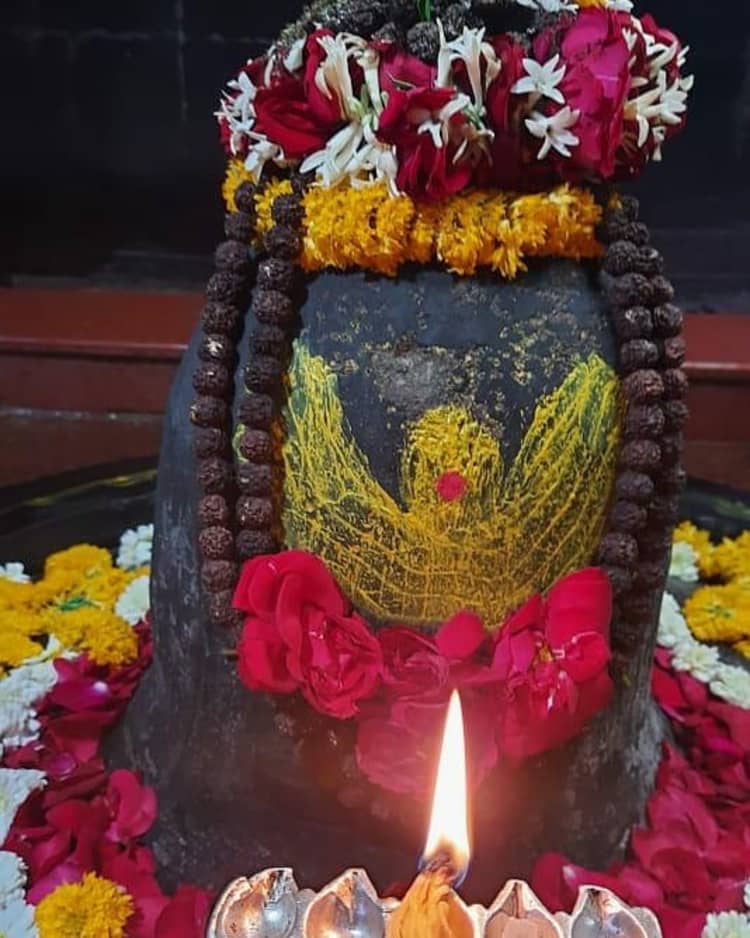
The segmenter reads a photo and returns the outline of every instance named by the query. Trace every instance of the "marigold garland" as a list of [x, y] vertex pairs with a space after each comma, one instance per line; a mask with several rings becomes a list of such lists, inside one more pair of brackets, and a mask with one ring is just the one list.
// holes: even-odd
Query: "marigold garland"
[[[416, 202], [406, 195], [393, 197], [384, 183], [359, 189], [342, 185], [334, 189], [310, 188], [303, 198], [306, 231], [300, 263], [306, 271], [359, 268], [394, 277], [404, 264], [441, 262], [453, 273], [471, 277], [479, 268], [488, 268], [511, 280], [526, 269], [525, 257], [559, 257], [579, 260], [598, 257], [603, 251], [594, 234], [603, 211], [591, 192], [565, 184], [545, 193], [522, 195], [483, 189], [464, 193], [435, 204]], [[261, 238], [272, 227], [271, 206], [277, 197], [292, 192], [290, 180], [270, 182], [256, 197], [257, 229]], [[252, 176], [236, 161], [231, 161], [222, 191], [229, 211], [235, 210], [234, 196], [238, 186]]]
[[40, 938], [124, 938], [126, 926], [134, 911], [133, 899], [116, 884], [95, 874], [86, 874], [80, 883], [64, 885], [56, 889], [40, 902], [36, 911], [36, 921], [39, 931]]
[[702, 642], [714, 642], [733, 643], [750, 638], [750, 596], [731, 584], [716, 586], [708, 586], [698, 589], [686, 602], [684, 608], [685, 617], [694, 636]]

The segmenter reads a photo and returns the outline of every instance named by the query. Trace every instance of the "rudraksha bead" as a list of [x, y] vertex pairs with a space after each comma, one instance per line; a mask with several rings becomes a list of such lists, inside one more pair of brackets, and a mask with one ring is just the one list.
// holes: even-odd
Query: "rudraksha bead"
[[623, 616], [625, 621], [646, 623], [650, 621], [653, 615], [655, 602], [655, 598], [653, 592], [649, 591], [644, 592], [636, 591], [625, 595], [620, 601]]
[[640, 210], [640, 205], [639, 201], [636, 197], [628, 195], [620, 195], [620, 210], [626, 219], [631, 222], [638, 221]]
[[277, 257], [265, 258], [258, 266], [257, 279], [257, 287], [267, 290], [278, 290], [288, 294], [292, 292], [296, 286], [298, 279], [297, 267], [290, 261]]
[[252, 392], [248, 392], [241, 402], [239, 408], [239, 414], [240, 422], [247, 427], [266, 430], [270, 428], [273, 422], [275, 414], [274, 399], [267, 395]]
[[661, 374], [654, 370], [643, 370], [634, 372], [626, 377], [623, 382], [623, 390], [626, 398], [635, 403], [645, 403], [660, 400], [664, 393], [664, 384]]
[[243, 434], [241, 438], [239, 447], [241, 455], [246, 459], [254, 463], [267, 463], [271, 461], [273, 457], [273, 447], [271, 435], [266, 431], [254, 429], [248, 429]]
[[289, 325], [296, 317], [297, 311], [291, 298], [286, 294], [276, 290], [264, 290], [256, 289], [253, 296], [252, 309], [258, 321], [262, 323], [282, 327]]
[[673, 495], [667, 495], [663, 496], [656, 496], [649, 506], [648, 513], [649, 521], [666, 526], [673, 526], [679, 518], [679, 496]]
[[219, 334], [209, 334], [203, 336], [198, 352], [199, 358], [203, 361], [225, 364], [233, 361], [235, 354], [235, 349], [234, 344], [227, 336]]
[[649, 229], [647, 225], [641, 222], [634, 221], [627, 224], [624, 230], [624, 237], [641, 247], [646, 246], [650, 244], [651, 237]]
[[620, 464], [627, 469], [645, 473], [652, 472], [659, 468], [662, 454], [660, 445], [653, 440], [631, 440], [624, 445], [620, 454]]
[[623, 369], [630, 372], [648, 368], [658, 363], [660, 356], [659, 347], [653, 342], [647, 339], [633, 339], [621, 345], [620, 356]]
[[643, 473], [631, 471], [626, 471], [618, 474], [615, 487], [618, 498], [646, 505], [653, 497], [655, 492], [655, 486], [650, 476]]
[[664, 561], [640, 561], [637, 567], [637, 576], [636, 581], [639, 587], [650, 590], [659, 588], [662, 586], [666, 576], [666, 569]]
[[621, 596], [632, 589], [634, 581], [634, 575], [631, 569], [625, 567], [615, 566], [605, 566], [603, 569], [609, 578], [612, 585], [613, 591], [615, 596]]
[[652, 314], [648, 308], [641, 306], [636, 306], [614, 312], [614, 323], [616, 332], [622, 340], [643, 339], [650, 338], [653, 332]]
[[633, 502], [621, 500], [615, 503], [610, 514], [610, 526], [613, 530], [628, 533], [632, 533], [641, 529], [646, 525], [648, 516], [645, 508]]
[[270, 531], [266, 530], [254, 531], [253, 529], [239, 532], [236, 541], [237, 552], [241, 560], [247, 560], [256, 556], [274, 553], [278, 551], [278, 543]]
[[681, 309], [673, 304], [670, 303], [657, 306], [653, 311], [653, 315], [654, 329], [657, 336], [664, 338], [668, 338], [679, 335], [683, 327], [684, 315]]
[[238, 186], [235, 192], [234, 200], [237, 209], [242, 212], [246, 213], [252, 217], [256, 211], [256, 204], [257, 186], [249, 181], [245, 181]]
[[203, 557], [209, 560], [231, 560], [234, 555], [234, 538], [231, 530], [225, 527], [215, 526], [203, 529], [198, 536], [199, 549]]
[[245, 494], [251, 496], [266, 496], [271, 494], [273, 490], [273, 470], [271, 465], [265, 464], [246, 463], [239, 466], [237, 473], [237, 483], [240, 490]]
[[222, 397], [227, 394], [231, 386], [231, 377], [227, 368], [220, 364], [212, 363], [204, 363], [197, 368], [193, 376], [193, 387], [200, 394], [212, 395], [216, 397]]
[[190, 408], [190, 419], [193, 424], [200, 427], [215, 427], [222, 428], [226, 425], [229, 418], [229, 410], [225, 401], [215, 397], [205, 396], [199, 396]]
[[265, 392], [275, 392], [281, 380], [283, 371], [282, 364], [277, 358], [259, 355], [252, 358], [245, 369], [245, 383], [247, 388], [252, 391]]
[[201, 570], [201, 578], [204, 588], [211, 593], [218, 593], [225, 590], [233, 589], [237, 572], [237, 566], [234, 562], [227, 560], [208, 560], [203, 563]]
[[242, 319], [242, 314], [236, 307], [226, 303], [218, 302], [208, 302], [204, 308], [202, 315], [202, 326], [205, 333], [210, 334], [218, 334], [233, 337], [237, 332]]
[[634, 537], [627, 533], [614, 532], [605, 534], [599, 547], [599, 558], [602, 563], [609, 566], [632, 567], [638, 561], [638, 543]]
[[671, 551], [673, 533], [671, 528], [659, 523], [649, 523], [647, 527], [637, 534], [641, 561], [665, 563]]
[[637, 269], [639, 254], [639, 248], [630, 241], [614, 241], [606, 251], [602, 263], [603, 269], [613, 276], [618, 276], [635, 271]]
[[225, 223], [224, 230], [228, 239], [249, 243], [253, 238], [255, 231], [255, 220], [253, 216], [245, 212], [239, 211], [238, 212], [230, 213], [225, 216]]
[[233, 608], [234, 589], [228, 589], [208, 594], [208, 604], [209, 616], [213, 624], [228, 627], [241, 624], [242, 618], [241, 613]]
[[247, 289], [247, 278], [243, 275], [229, 271], [223, 270], [214, 274], [210, 277], [206, 287], [206, 296], [211, 300], [229, 303], [241, 300]]
[[686, 355], [686, 344], [685, 339], [681, 336], [676, 336], [665, 340], [663, 350], [663, 360], [668, 368], [678, 368], [683, 365]]
[[634, 273], [625, 274], [618, 277], [612, 277], [603, 272], [602, 277], [602, 284], [609, 303], [616, 309], [625, 309], [632, 306], [650, 306], [653, 296], [652, 281], [640, 274]]
[[651, 285], [653, 300], [655, 305], [671, 304], [675, 296], [675, 289], [671, 282], [663, 275], [657, 275], [652, 278]]
[[269, 230], [264, 239], [265, 248], [270, 255], [292, 261], [299, 257], [302, 246], [301, 236], [297, 229], [284, 225], [276, 225]]
[[286, 355], [289, 347], [289, 339], [287, 333], [278, 326], [260, 324], [253, 331], [250, 338], [250, 347], [257, 355], [267, 355], [273, 358], [280, 359]]
[[298, 227], [302, 222], [304, 218], [304, 208], [299, 197], [294, 194], [278, 195], [272, 205], [271, 212], [272, 218], [276, 225], [287, 226], [294, 228]]
[[684, 441], [682, 433], [665, 435], [660, 441], [660, 445], [662, 452], [662, 463], [665, 468], [679, 463], [681, 458], [684, 446]]
[[665, 401], [663, 408], [665, 419], [665, 429], [669, 432], [681, 431], [689, 419], [689, 409], [686, 403], [680, 400]]
[[229, 445], [229, 439], [226, 432], [217, 427], [208, 427], [206, 428], [198, 428], [195, 433], [194, 440], [194, 452], [198, 458], [204, 458], [223, 455], [228, 451]]
[[656, 481], [658, 491], [667, 494], [678, 494], [682, 492], [687, 482], [687, 473], [678, 462], [677, 463], [661, 470]]
[[681, 400], [686, 397], [688, 390], [688, 380], [686, 374], [680, 369], [670, 369], [662, 372], [666, 398], [672, 400]]
[[627, 230], [630, 222], [626, 214], [619, 209], [607, 211], [599, 228], [599, 236], [604, 243], [609, 245], [618, 241], [630, 240], [627, 237]]
[[205, 528], [215, 526], [220, 526], [224, 527], [231, 521], [231, 511], [228, 501], [222, 496], [217, 494], [215, 495], [207, 495], [200, 500], [198, 507], [198, 518], [200, 526]]
[[625, 420], [625, 435], [630, 438], [649, 438], [658, 439], [664, 431], [665, 425], [665, 419], [662, 407], [657, 404], [646, 404], [644, 405], [634, 405], [628, 409]]
[[234, 479], [234, 475], [231, 463], [226, 460], [216, 457], [212, 457], [199, 462], [197, 473], [199, 483], [206, 494], [221, 494], [230, 489]]
[[237, 502], [237, 519], [243, 528], [257, 530], [269, 529], [273, 523], [273, 504], [270, 498], [262, 498], [247, 496], [242, 496]]
[[236, 240], [227, 240], [219, 245], [216, 250], [214, 256], [215, 267], [219, 270], [227, 270], [245, 274], [251, 268], [251, 260], [249, 250], [246, 244]]
[[653, 247], [647, 245], [639, 248], [637, 259], [634, 269], [637, 272], [649, 277], [654, 277], [661, 276], [664, 268], [664, 259], [661, 253]]

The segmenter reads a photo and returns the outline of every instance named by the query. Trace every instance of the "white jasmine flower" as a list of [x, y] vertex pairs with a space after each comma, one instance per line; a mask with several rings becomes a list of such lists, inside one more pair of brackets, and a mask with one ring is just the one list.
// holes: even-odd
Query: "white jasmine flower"
[[36, 770], [14, 769], [0, 768], [0, 843], [4, 842], [7, 836], [18, 810], [33, 792], [45, 785], [46, 778], [43, 772]]
[[34, 704], [44, 697], [57, 681], [57, 672], [50, 660], [23, 665], [12, 670], [8, 677], [0, 681], [0, 757], [6, 748], [14, 748], [22, 746], [38, 738], [40, 726]]
[[5, 906], [0, 906], [0, 937], [5, 938], [38, 938], [39, 934], [35, 920], [35, 910], [33, 906], [29, 905], [22, 899], [15, 899]]
[[524, 122], [530, 134], [544, 141], [538, 155], [539, 160], [544, 159], [553, 149], [564, 157], [571, 157], [570, 147], [577, 146], [581, 140], [569, 129], [576, 124], [580, 116], [580, 112], [572, 109], [567, 105], [551, 117], [547, 117], [539, 112], [535, 111]]
[[251, 130], [246, 133], [246, 137], [251, 141], [244, 163], [245, 168], [258, 179], [262, 174], [266, 163], [271, 162], [278, 166], [282, 167], [286, 165], [285, 155], [281, 147], [271, 142], [266, 135]]
[[314, 82], [319, 91], [331, 100], [334, 96], [338, 99], [342, 119], [350, 119], [360, 100], [355, 96], [349, 66], [349, 61], [357, 51], [362, 51], [366, 45], [365, 40], [349, 34], [341, 33], [335, 36], [321, 36], [316, 40], [326, 54], [316, 71]]
[[[464, 62], [472, 91], [473, 103], [477, 116], [484, 116], [484, 97], [486, 89], [500, 73], [502, 65], [492, 45], [485, 41], [486, 26], [479, 29], [464, 28], [461, 36], [450, 41], [446, 40], [442, 22], [438, 20], [440, 40], [440, 49], [438, 59], [438, 68], [437, 87], [451, 87], [451, 66], [454, 61]], [[482, 63], [487, 63], [484, 80], [482, 76]]]
[[675, 646], [672, 664], [676, 670], [688, 672], [695, 678], [704, 683], [710, 683], [717, 675], [720, 664], [719, 653], [717, 649], [693, 640], [682, 642]]
[[0, 851], [0, 910], [13, 901], [24, 900], [24, 890], [27, 880], [26, 867], [22, 859], [14, 853], [7, 851]]
[[127, 586], [118, 599], [115, 606], [115, 612], [131, 625], [135, 626], [144, 619], [150, 608], [150, 579], [147, 574], [134, 580]]
[[576, 3], [570, 2], [566, 2], [566, 0], [516, 0], [517, 4], [534, 10], [539, 10], [550, 13], [556, 13], [566, 11], [577, 11], [578, 7]]
[[8, 580], [12, 582], [21, 583], [26, 583], [30, 582], [30, 578], [25, 572], [24, 564], [16, 562], [12, 562], [4, 565], [0, 564], [0, 578]]
[[721, 665], [714, 679], [710, 684], [711, 691], [718, 697], [733, 705], [750, 711], [750, 673], [743, 668], [729, 665]]
[[746, 907], [750, 908], [750, 879], [745, 886], [743, 898]]
[[254, 103], [258, 88], [244, 71], [239, 73], [236, 79], [230, 80], [226, 86], [238, 94], [232, 100], [231, 105], [234, 115], [241, 121], [246, 122], [255, 117]]
[[154, 530], [153, 524], [139, 526], [135, 529], [125, 531], [121, 536], [116, 563], [122, 569], [134, 569], [151, 564]]
[[301, 69], [304, 63], [304, 51], [307, 41], [306, 36], [295, 41], [289, 49], [284, 59], [284, 66], [289, 72], [293, 73]]
[[512, 94], [534, 94], [548, 98], [560, 104], [566, 103], [564, 97], [558, 86], [566, 74], [566, 64], [558, 68], [560, 57], [559, 53], [543, 65], [530, 58], [523, 59], [523, 65], [528, 75], [517, 81], [511, 89]]
[[708, 915], [704, 929], [702, 933], [702, 938], [750, 938], [750, 919], [745, 915], [733, 911]]
[[633, 4], [632, 0], [607, 0], [606, 5], [605, 3], [606, 8], [616, 12], [632, 12], [633, 8]]
[[659, 623], [658, 638], [659, 645], [666, 648], [674, 648], [684, 642], [692, 641], [692, 635], [681, 611], [678, 602], [672, 594], [665, 593], [662, 600]]
[[685, 542], [677, 542], [673, 545], [669, 572], [669, 576], [686, 582], [693, 583], [698, 582], [699, 578], [699, 573], [697, 565], [698, 557], [697, 553], [691, 545]]

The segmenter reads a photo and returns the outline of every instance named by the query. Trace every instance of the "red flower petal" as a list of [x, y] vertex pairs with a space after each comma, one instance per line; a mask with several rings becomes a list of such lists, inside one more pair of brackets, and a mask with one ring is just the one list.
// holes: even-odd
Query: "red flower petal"
[[460, 660], [469, 658], [475, 654], [486, 638], [486, 634], [481, 618], [470, 612], [464, 611], [457, 614], [442, 626], [436, 635], [435, 640], [438, 648], [442, 655], [449, 660], [456, 659]]

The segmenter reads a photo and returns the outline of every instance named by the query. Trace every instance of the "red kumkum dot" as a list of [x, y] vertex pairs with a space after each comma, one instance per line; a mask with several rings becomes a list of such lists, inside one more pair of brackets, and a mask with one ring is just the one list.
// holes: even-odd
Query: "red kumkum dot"
[[452, 471], [445, 473], [438, 478], [436, 482], [436, 489], [439, 496], [444, 502], [453, 502], [462, 499], [466, 494], [468, 487], [466, 479], [458, 472]]

